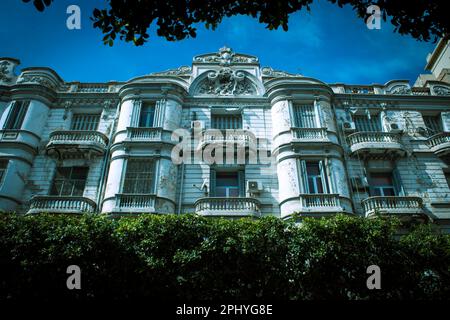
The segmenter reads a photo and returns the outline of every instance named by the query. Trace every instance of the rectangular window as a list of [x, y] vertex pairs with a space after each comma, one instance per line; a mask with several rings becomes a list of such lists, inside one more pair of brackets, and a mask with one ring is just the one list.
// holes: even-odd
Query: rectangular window
[[29, 103], [29, 101], [17, 101], [13, 103], [13, 104], [7, 117], [4, 127], [4, 129], [15, 130], [21, 129], [24, 118], [28, 109]]
[[155, 164], [154, 160], [144, 159], [129, 159], [127, 162], [125, 176], [122, 191], [123, 193], [134, 194], [149, 194], [153, 193], [154, 187]]
[[51, 191], [51, 195], [64, 196], [82, 196], [84, 191], [88, 171], [89, 167], [59, 167], [56, 169], [56, 173]]
[[143, 104], [141, 108], [139, 120], [139, 127], [153, 127], [154, 125], [155, 108], [154, 105], [147, 104]]
[[316, 122], [316, 118], [314, 105], [295, 105], [294, 108], [294, 123], [296, 127], [301, 128], [315, 128], [317, 127]]
[[328, 188], [325, 169], [322, 161], [303, 161], [304, 183], [305, 191], [310, 194], [319, 194], [328, 193]]
[[217, 171], [211, 168], [210, 179], [210, 197], [241, 197], [245, 196], [245, 174], [244, 170], [228, 171]]
[[0, 186], [3, 182], [4, 177], [6, 174], [6, 172], [8, 164], [8, 160], [0, 160]]
[[356, 129], [356, 131], [361, 132], [380, 132], [382, 131], [380, 119], [379, 117], [374, 115], [369, 118], [367, 115], [363, 115], [365, 116], [354, 116], [353, 118], [355, 123]]
[[240, 114], [222, 115], [224, 114], [213, 114], [211, 120], [211, 128], [216, 129], [224, 130], [229, 129], [242, 129], [242, 115]]
[[439, 115], [435, 116], [423, 116], [423, 118], [427, 133], [430, 136], [443, 132], [441, 117], [442, 116]]
[[371, 196], [397, 196], [397, 191], [395, 187], [393, 176], [391, 173], [370, 173], [370, 192]]
[[71, 128], [71, 130], [86, 130], [95, 131], [97, 130], [100, 118], [100, 115], [96, 114], [74, 114], [72, 121]]

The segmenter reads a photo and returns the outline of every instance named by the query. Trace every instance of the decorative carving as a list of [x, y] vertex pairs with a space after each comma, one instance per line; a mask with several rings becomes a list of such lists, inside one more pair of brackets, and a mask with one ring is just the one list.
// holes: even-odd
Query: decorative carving
[[289, 129], [291, 125], [290, 123], [289, 106], [288, 102], [287, 101], [283, 101], [283, 102], [279, 104], [274, 107], [274, 112], [280, 116], [276, 117], [279, 119], [282, 119], [282, 123], [280, 124], [282, 128]]
[[19, 83], [35, 83], [48, 87], [52, 89], [55, 89], [56, 87], [53, 83], [43, 77], [39, 76], [28, 75], [24, 75], [16, 82]]
[[11, 82], [12, 78], [8, 76], [9, 74], [9, 63], [6, 61], [2, 61], [0, 64], [0, 82], [4, 82], [8, 83]]
[[189, 66], [180, 66], [179, 68], [166, 70], [167, 71], [153, 73], [150, 75], [156, 75], [167, 76], [165, 75], [172, 76], [188, 76], [191, 74], [192, 70], [193, 69]]
[[263, 76], [272, 77], [299, 77], [303, 76], [299, 74], [292, 74], [284, 71], [278, 70], [274, 70], [273, 68], [269, 67], [265, 67], [261, 69], [261, 71]]
[[433, 89], [434, 94], [442, 96], [450, 96], [450, 88], [442, 86], [434, 86]]
[[256, 94], [256, 89], [252, 82], [247, 78], [244, 72], [240, 71], [235, 71], [228, 67], [224, 67], [217, 72], [216, 71], [212, 71], [208, 73], [207, 78], [201, 85], [198, 90], [199, 94], [208, 95], [218, 95], [222, 96], [239, 95], [252, 95]]
[[391, 94], [400, 95], [410, 95], [411, 93], [411, 89], [406, 85], [399, 85], [394, 87], [393, 87], [390, 92]]
[[211, 55], [207, 55], [199, 56], [194, 58], [194, 62], [201, 63], [218, 63], [223, 66], [229, 66], [232, 64], [254, 63], [258, 63], [258, 58], [250, 56], [242, 55], [237, 54], [233, 52], [231, 48], [224, 47], [219, 50], [219, 52]]

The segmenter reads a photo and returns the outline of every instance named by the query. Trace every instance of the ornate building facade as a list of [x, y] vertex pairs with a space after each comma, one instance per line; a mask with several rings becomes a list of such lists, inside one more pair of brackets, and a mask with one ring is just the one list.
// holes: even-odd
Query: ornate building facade
[[[230, 48], [221, 48], [219, 52], [195, 56], [191, 65], [138, 77], [125, 82], [91, 83], [66, 82], [53, 70], [43, 67], [24, 68], [18, 76], [14, 70], [19, 60], [0, 57], [0, 210], [20, 213], [59, 212], [81, 213], [92, 212], [116, 216], [140, 213], [194, 213], [205, 216], [256, 217], [272, 215], [288, 220], [294, 215], [320, 217], [339, 212], [371, 217], [377, 214], [393, 214], [408, 220], [432, 221], [446, 228], [450, 225], [450, 85], [448, 81], [448, 64], [433, 72], [444, 77], [421, 76], [412, 88], [408, 81], [397, 80], [381, 85], [328, 84], [316, 79], [261, 67], [257, 57], [233, 52]], [[437, 57], [448, 54], [448, 42], [442, 39]]]

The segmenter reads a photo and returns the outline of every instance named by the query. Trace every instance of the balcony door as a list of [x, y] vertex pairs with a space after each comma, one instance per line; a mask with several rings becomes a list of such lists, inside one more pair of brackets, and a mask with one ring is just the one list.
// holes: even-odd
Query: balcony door
[[442, 120], [440, 114], [439, 115], [431, 116], [423, 116], [424, 123], [426, 128], [427, 135], [430, 136], [443, 132]]
[[317, 123], [315, 107], [314, 105], [294, 105], [293, 110], [294, 108], [294, 125], [298, 128], [315, 128], [317, 127]]
[[71, 125], [71, 130], [81, 131], [83, 130], [96, 131], [98, 128], [99, 121], [100, 119], [100, 115], [98, 114], [74, 114]]
[[241, 197], [245, 196], [245, 183], [244, 172], [243, 170], [231, 171], [221, 171], [211, 170], [210, 192], [210, 196], [217, 197]]
[[384, 197], [391, 196], [400, 196], [404, 194], [403, 188], [401, 183], [399, 174], [397, 169], [394, 169], [392, 172], [370, 173], [369, 182], [369, 190], [371, 196], [380, 196]]
[[154, 190], [155, 163], [154, 160], [144, 159], [129, 159], [127, 162], [125, 172], [122, 189], [122, 193], [129, 194], [152, 194]]
[[57, 167], [51, 190], [51, 195], [62, 196], [83, 196], [84, 191], [89, 167]]
[[303, 181], [303, 188], [305, 193], [310, 194], [319, 194], [330, 193], [330, 189], [328, 183], [324, 161], [305, 161], [301, 161]]
[[355, 128], [356, 126], [356, 131], [361, 132], [381, 132], [382, 130], [380, 118], [379, 116], [372, 115], [370, 118], [366, 115], [362, 116], [354, 116]]
[[214, 129], [224, 130], [231, 129], [242, 129], [242, 115], [240, 114], [212, 114], [211, 119], [211, 128]]

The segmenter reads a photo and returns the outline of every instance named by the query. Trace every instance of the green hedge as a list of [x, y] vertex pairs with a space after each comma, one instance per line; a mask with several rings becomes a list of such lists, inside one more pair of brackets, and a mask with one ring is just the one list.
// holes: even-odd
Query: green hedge
[[[399, 222], [389, 219], [364, 219], [338, 215], [332, 218], [307, 220], [300, 226], [273, 218], [232, 220], [203, 218], [189, 215], [173, 215], [163, 216], [143, 215], [133, 218], [110, 219], [100, 216], [84, 215], [80, 216], [50, 215], [22, 216], [3, 213], [0, 217], [0, 258], [2, 277], [0, 288], [0, 299], [36, 298], [41, 299], [133, 299], [140, 298], [202, 300], [221, 299], [339, 299], [450, 299], [450, 237], [439, 233], [430, 226], [421, 226], [401, 238], [395, 235]], [[366, 287], [367, 267], [374, 264], [381, 268], [381, 290], [370, 290]], [[66, 268], [73, 264], [81, 266], [81, 290], [68, 290]]]

